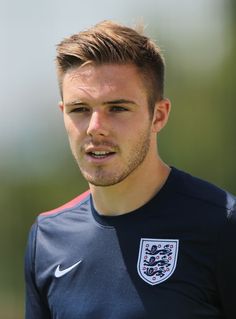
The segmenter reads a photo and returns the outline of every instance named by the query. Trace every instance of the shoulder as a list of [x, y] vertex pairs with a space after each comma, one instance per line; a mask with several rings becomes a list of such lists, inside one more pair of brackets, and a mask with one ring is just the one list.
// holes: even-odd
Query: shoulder
[[[80, 222], [89, 220], [90, 212], [90, 193], [91, 192], [87, 191], [65, 204], [55, 209], [39, 214], [31, 228], [30, 233], [30, 241], [36, 245], [36, 242], [41, 242], [46, 241], [53, 239], [62, 237], [65, 233], [78, 231], [78, 228], [82, 228], [85, 224]], [[44, 240], [41, 239], [44, 238]]]
[[183, 196], [184, 196], [190, 200], [200, 202], [205, 205], [214, 206], [229, 211], [235, 210], [236, 201], [236, 197], [229, 192], [209, 182], [194, 176], [190, 174], [174, 168], [175, 186], [176, 192]]
[[173, 168], [172, 177], [172, 193], [174, 198], [176, 198], [175, 204], [186, 218], [186, 221], [190, 217], [193, 222], [197, 224], [204, 225], [205, 228], [212, 231], [218, 231], [229, 222], [231, 223], [235, 218], [236, 214], [236, 197], [227, 191], [209, 182], [196, 177], [175, 168]]
[[49, 219], [54, 218], [58, 216], [64, 215], [66, 213], [73, 213], [74, 211], [78, 211], [83, 205], [83, 208], [87, 204], [90, 197], [90, 192], [89, 190], [83, 193], [66, 203], [62, 205], [57, 208], [44, 212], [40, 213], [37, 219], [39, 220], [37, 221], [42, 221], [46, 219]]
[[44, 249], [45, 247], [49, 245], [51, 241], [58, 241], [62, 239], [65, 234], [72, 233], [78, 233], [78, 230], [83, 228], [84, 223], [81, 223], [81, 220], [86, 221], [89, 217], [88, 211], [90, 210], [90, 192], [86, 191], [72, 200], [65, 204], [55, 209], [39, 214], [32, 226], [29, 233], [27, 249], [27, 258], [33, 260], [36, 252], [36, 246]]

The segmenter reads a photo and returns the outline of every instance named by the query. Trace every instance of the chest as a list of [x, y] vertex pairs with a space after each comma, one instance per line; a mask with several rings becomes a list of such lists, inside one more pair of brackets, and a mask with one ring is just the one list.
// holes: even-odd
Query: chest
[[160, 318], [167, 319], [171, 318], [182, 319], [220, 318], [217, 295], [214, 279], [214, 243], [203, 238], [199, 240], [197, 233], [171, 231], [172, 238], [167, 228], [163, 229], [146, 224], [133, 228], [111, 228], [91, 227], [66, 234], [58, 234], [52, 238], [46, 236], [37, 249], [38, 256], [37, 281], [40, 290], [47, 294], [48, 305], [54, 318], [81, 319], [98, 319], [102, 318], [117, 319]]

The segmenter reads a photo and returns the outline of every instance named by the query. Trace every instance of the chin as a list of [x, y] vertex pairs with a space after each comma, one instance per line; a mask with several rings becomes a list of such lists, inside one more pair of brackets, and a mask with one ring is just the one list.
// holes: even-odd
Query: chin
[[117, 184], [124, 180], [127, 176], [112, 176], [114, 177], [108, 176], [101, 176], [97, 177], [82, 173], [83, 177], [87, 180], [88, 183], [95, 186], [106, 187], [112, 186]]
[[103, 180], [97, 179], [90, 179], [88, 178], [86, 179], [88, 183], [94, 186], [103, 187], [107, 187], [115, 185], [119, 183], [121, 181], [112, 180], [108, 180], [110, 181], [106, 180], [102, 179]]

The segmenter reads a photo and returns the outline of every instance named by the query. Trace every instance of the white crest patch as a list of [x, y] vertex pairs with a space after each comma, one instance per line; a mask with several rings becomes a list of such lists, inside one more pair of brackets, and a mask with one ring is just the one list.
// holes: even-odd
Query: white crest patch
[[137, 266], [138, 273], [141, 278], [150, 285], [154, 285], [159, 284], [164, 281], [168, 279], [173, 273], [176, 267], [178, 252], [179, 240], [175, 239], [159, 239], [145, 238], [141, 238], [140, 243], [139, 254]]

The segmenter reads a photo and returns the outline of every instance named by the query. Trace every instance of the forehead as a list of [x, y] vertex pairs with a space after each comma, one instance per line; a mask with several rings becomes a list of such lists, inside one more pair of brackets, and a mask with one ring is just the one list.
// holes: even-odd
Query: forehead
[[64, 100], [80, 97], [86, 99], [92, 98], [93, 99], [119, 98], [140, 99], [146, 99], [146, 94], [145, 87], [140, 74], [135, 66], [131, 64], [117, 65], [119, 64], [105, 64], [101, 65], [88, 64], [69, 70], [65, 75], [63, 80], [62, 87]]

